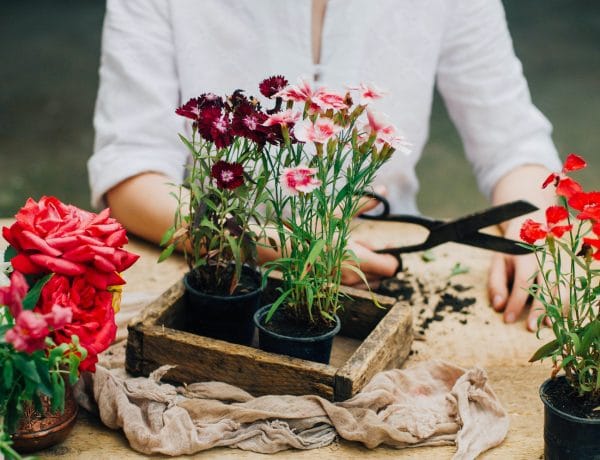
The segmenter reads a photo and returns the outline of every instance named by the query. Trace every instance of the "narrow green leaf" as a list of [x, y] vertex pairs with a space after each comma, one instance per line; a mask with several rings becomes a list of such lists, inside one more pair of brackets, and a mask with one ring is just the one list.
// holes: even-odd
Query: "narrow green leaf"
[[4, 261], [7, 262], [11, 260], [17, 255], [17, 252], [15, 248], [10, 245], [5, 249], [4, 254]]
[[559, 339], [554, 339], [539, 348], [532, 356], [529, 360], [529, 362], [534, 362], [550, 356], [558, 350], [560, 346]]
[[39, 299], [42, 290], [44, 286], [49, 280], [52, 276], [52, 274], [49, 274], [38, 280], [35, 284], [29, 291], [23, 300], [23, 308], [26, 310], [33, 310]]
[[3, 384], [6, 389], [10, 389], [12, 385], [13, 381], [13, 376], [14, 374], [12, 361], [11, 360], [7, 358], [4, 362], [3, 373], [2, 371], [3, 379]]
[[169, 244], [161, 253], [159, 257], [158, 262], [158, 263], [162, 262], [171, 256], [174, 251], [175, 247], [175, 244]]
[[171, 241], [172, 238], [176, 230], [177, 229], [173, 226], [172, 226], [165, 232], [160, 242], [160, 246], [164, 246]]
[[317, 258], [321, 253], [325, 245], [325, 240], [319, 239], [314, 242], [308, 255], [303, 265], [302, 272], [299, 279], [302, 280], [310, 270], [310, 266], [312, 266]]
[[37, 371], [36, 367], [33, 361], [29, 361], [25, 360], [22, 356], [16, 356], [14, 359], [14, 363], [16, 368], [26, 379], [36, 383], [40, 383], [40, 378]]
[[71, 354], [69, 357], [69, 382], [72, 386], [73, 385], [78, 381], [79, 377], [79, 375], [78, 368], [81, 360], [80, 360], [79, 356], [75, 355], [76, 354]]
[[469, 267], [463, 266], [458, 261], [452, 268], [449, 277], [452, 277], [460, 274], [464, 274], [469, 272], [470, 271]]
[[292, 291], [292, 289], [289, 289], [280, 295], [276, 300], [271, 306], [268, 312], [266, 317], [265, 322], [269, 322], [271, 319], [273, 315], [281, 304], [282, 304]]

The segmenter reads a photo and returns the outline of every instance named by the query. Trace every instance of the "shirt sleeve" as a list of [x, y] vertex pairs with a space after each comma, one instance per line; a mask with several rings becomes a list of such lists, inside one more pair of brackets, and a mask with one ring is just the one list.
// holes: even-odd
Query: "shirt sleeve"
[[98, 207], [102, 205], [104, 195], [109, 189], [128, 178], [144, 172], [157, 172], [165, 174], [171, 181], [180, 182], [184, 174], [187, 155], [185, 148], [179, 141], [177, 133], [184, 130], [184, 122], [173, 113], [180, 101], [180, 93], [175, 62], [174, 46], [167, 2], [158, 0], [108, 0], [103, 29], [99, 87], [94, 116], [95, 138], [94, 153], [88, 162], [89, 179], [93, 206]]
[[451, 14], [444, 35], [438, 65], [437, 84], [445, 102], [449, 113], [461, 136], [468, 160], [472, 165], [482, 192], [489, 198], [497, 181], [515, 167], [527, 164], [541, 164], [552, 170], [559, 170], [561, 166], [557, 152], [551, 138], [552, 127], [549, 122], [533, 105], [520, 61], [515, 55], [506, 22], [504, 11], [500, 0], [457, 0], [457, 6]]

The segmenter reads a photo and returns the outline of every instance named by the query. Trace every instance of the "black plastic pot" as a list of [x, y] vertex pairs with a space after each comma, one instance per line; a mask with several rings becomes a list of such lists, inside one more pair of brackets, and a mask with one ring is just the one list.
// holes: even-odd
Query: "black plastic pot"
[[559, 376], [556, 380], [548, 379], [540, 386], [540, 396], [544, 406], [544, 439], [545, 443], [544, 454], [546, 460], [600, 460], [600, 419], [588, 419], [569, 414], [555, 407], [548, 393], [549, 386], [556, 384], [559, 379], [567, 380]]
[[184, 326], [185, 330], [201, 335], [240, 344], [251, 345], [255, 331], [253, 316], [260, 304], [262, 289], [260, 283], [260, 274], [249, 267], [243, 267], [249, 278], [255, 280], [256, 289], [250, 292], [239, 295], [227, 296], [222, 296], [207, 294], [194, 288], [190, 283], [191, 272], [184, 276], [185, 295], [187, 306], [188, 320]]
[[278, 354], [282, 354], [307, 360], [317, 362], [328, 364], [330, 359], [332, 344], [334, 336], [340, 331], [341, 325], [340, 319], [336, 316], [336, 324], [331, 330], [323, 334], [316, 336], [297, 337], [293, 336], [283, 335], [272, 331], [265, 326], [264, 320], [271, 306], [267, 305], [260, 308], [254, 315], [254, 323], [258, 329], [259, 333], [259, 346], [262, 350]]

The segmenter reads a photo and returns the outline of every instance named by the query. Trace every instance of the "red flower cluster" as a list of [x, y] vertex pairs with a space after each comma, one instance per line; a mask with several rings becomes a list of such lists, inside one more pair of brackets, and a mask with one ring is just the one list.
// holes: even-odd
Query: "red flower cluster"
[[[83, 347], [87, 349], [88, 356], [80, 368], [93, 371], [97, 353], [107, 348], [115, 338], [116, 332], [111, 287], [125, 284], [119, 273], [130, 267], [140, 257], [121, 248], [128, 242], [125, 230], [119, 222], [109, 216], [108, 208], [97, 215], [63, 203], [53, 197], [43, 197], [37, 202], [30, 198], [16, 216], [15, 224], [3, 228], [3, 235], [18, 254], [10, 260], [15, 269], [25, 274], [41, 276], [52, 273], [53, 275], [45, 285], [34, 311], [48, 320], [49, 316], [60, 314], [56, 306], [68, 308], [71, 313], [69, 321], [59, 327], [51, 324], [53, 337], [57, 343], [70, 342], [72, 334], [77, 334]], [[35, 323], [29, 314], [24, 318], [29, 322], [14, 332], [23, 337], [35, 329], [37, 335], [41, 335], [44, 330], [40, 322]]]
[[78, 277], [72, 278], [56, 274], [48, 282], [44, 287], [35, 310], [45, 315], [56, 305], [62, 305], [68, 308], [72, 313], [72, 320], [61, 329], [54, 332], [53, 337], [56, 343], [70, 343], [72, 335], [78, 335], [81, 346], [87, 350], [87, 358], [80, 363], [80, 369], [84, 371], [94, 371], [98, 360], [97, 355], [106, 349], [114, 340], [117, 332], [117, 328], [114, 317], [115, 311], [113, 307], [113, 293], [105, 289], [99, 289], [88, 283], [84, 277]]
[[64, 204], [54, 197], [43, 197], [37, 202], [30, 198], [22, 209], [15, 215], [16, 221], [12, 226], [2, 228], [3, 236], [18, 253], [10, 262], [16, 270], [26, 274], [41, 275], [49, 273], [55, 273], [68, 276], [85, 276], [89, 283], [101, 289], [125, 283], [118, 274], [132, 265], [140, 257], [122, 249], [127, 240], [126, 232], [119, 222], [110, 217], [108, 208], [96, 215], [73, 206]]
[[528, 243], [532, 244], [541, 239], [546, 238], [549, 234], [559, 238], [566, 232], [572, 230], [572, 225], [558, 225], [559, 223], [568, 219], [569, 215], [567, 209], [561, 206], [552, 206], [546, 209], [546, 223], [544, 224], [536, 222], [531, 219], [527, 219], [523, 224], [521, 231], [521, 238]]
[[[217, 149], [226, 148], [232, 144], [236, 137], [242, 137], [263, 146], [266, 142], [277, 144], [282, 142], [281, 130], [276, 126], [264, 126], [267, 116], [256, 99], [246, 97], [241, 90], [237, 90], [224, 101], [221, 97], [208, 93], [191, 99], [183, 105], [176, 109], [177, 114], [193, 120], [193, 125], [203, 139], [214, 144]], [[287, 85], [287, 80], [281, 76], [274, 76], [266, 79], [258, 85], [261, 93], [267, 97], [272, 97]], [[274, 110], [268, 112], [279, 111], [280, 102]]]
[[[551, 173], [542, 185], [543, 189], [552, 183], [556, 188], [556, 194], [565, 200], [570, 209], [577, 211], [576, 218], [581, 221], [591, 220], [591, 229], [596, 236], [600, 236], [600, 191], [585, 192], [579, 183], [566, 175], [569, 172], [586, 168], [586, 163], [583, 158], [575, 154], [569, 154], [560, 173]], [[526, 243], [533, 244], [540, 239], [555, 237], [559, 238], [566, 232], [572, 229], [573, 225], [558, 225], [559, 223], [568, 219], [569, 215], [567, 208], [560, 206], [552, 206], [546, 210], [546, 223], [542, 224], [529, 219], [525, 221], [521, 229], [521, 237]], [[594, 258], [600, 260], [600, 239], [584, 238], [584, 244], [598, 249], [594, 254]]]

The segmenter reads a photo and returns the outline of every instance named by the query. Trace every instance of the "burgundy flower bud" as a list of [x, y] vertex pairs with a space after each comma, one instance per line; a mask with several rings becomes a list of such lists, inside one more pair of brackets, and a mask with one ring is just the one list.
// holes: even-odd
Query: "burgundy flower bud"
[[277, 75], [264, 79], [259, 85], [259, 89], [262, 95], [268, 98], [270, 98], [283, 89], [288, 85], [288, 81], [281, 75]]

